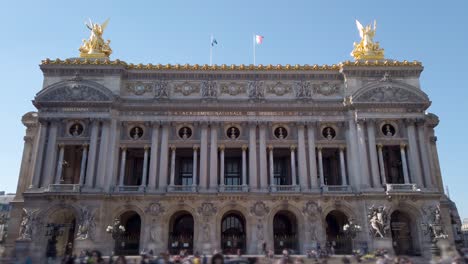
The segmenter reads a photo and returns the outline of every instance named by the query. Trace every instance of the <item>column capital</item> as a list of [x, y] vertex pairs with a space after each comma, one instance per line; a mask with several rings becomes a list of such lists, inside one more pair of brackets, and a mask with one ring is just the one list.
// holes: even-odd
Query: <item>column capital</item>
[[378, 145], [377, 143], [377, 147], [380, 149], [382, 149], [383, 148], [383, 144], [379, 143]]
[[127, 146], [125, 145], [121, 145], [120, 148], [122, 151], [126, 151], [127, 150]]
[[58, 146], [60, 148], [64, 148], [65, 144], [63, 143], [59, 143]]
[[341, 145], [339, 147], [340, 151], [344, 151], [346, 147], [347, 146]]
[[268, 126], [271, 126], [272, 125], [271, 122], [265, 121], [258, 121], [257, 123], [259, 127], [264, 128]]
[[294, 123], [295, 126], [299, 128], [304, 128], [307, 124], [307, 122], [303, 121], [298, 121]]
[[306, 121], [305, 123], [308, 128], [316, 128], [317, 124], [317, 121], [316, 120], [312, 120], [310, 121]]
[[167, 120], [161, 120], [163, 121], [158, 121], [160, 122], [160, 126], [168, 127], [171, 126], [171, 122]]
[[416, 118], [415, 121], [416, 125], [421, 126], [425, 126], [426, 122], [425, 118]]
[[400, 143], [400, 149], [404, 149], [407, 145], [406, 143]]
[[151, 121], [150, 124], [152, 128], [159, 128], [161, 124], [161, 122], [159, 121]]
[[146, 151], [150, 149], [150, 146], [148, 145], [144, 145], [144, 150]]
[[270, 144], [267, 146], [268, 150], [272, 151], [274, 148], [272, 144]]
[[436, 143], [437, 141], [437, 136], [432, 136], [429, 138], [431, 143]]
[[225, 149], [225, 145], [223, 144], [219, 145], [218, 147], [220, 151], [224, 151]]
[[249, 127], [255, 127], [259, 124], [255, 121], [248, 121], [247, 123]]
[[297, 146], [293, 144], [293, 145], [290, 146], [290, 150], [293, 151], [295, 151], [297, 147]]
[[416, 125], [414, 124], [418, 121], [417, 120], [416, 118], [405, 118], [403, 120], [404, 122], [407, 126], [412, 125]]
[[356, 118], [356, 124], [360, 125], [364, 125], [368, 120], [369, 119], [363, 118]]
[[207, 121], [202, 121], [198, 122], [198, 125], [203, 128], [207, 128], [209, 124], [209, 122]]
[[170, 147], [171, 151], [175, 151], [176, 150], [176, 146], [174, 145], [170, 145]]
[[315, 147], [320, 151], [323, 149], [323, 148], [324, 147], [320, 146]]
[[241, 149], [244, 151], [248, 149], [248, 145], [245, 145], [245, 144], [241, 146]]
[[85, 143], [83, 144], [82, 145], [83, 148], [88, 148], [89, 146], [89, 144], [87, 143]]
[[193, 150], [197, 151], [199, 149], [199, 145], [198, 144], [194, 144], [196, 145], [193, 145]]
[[217, 121], [210, 121], [209, 124], [211, 128], [214, 128], [220, 126], [221, 122]]

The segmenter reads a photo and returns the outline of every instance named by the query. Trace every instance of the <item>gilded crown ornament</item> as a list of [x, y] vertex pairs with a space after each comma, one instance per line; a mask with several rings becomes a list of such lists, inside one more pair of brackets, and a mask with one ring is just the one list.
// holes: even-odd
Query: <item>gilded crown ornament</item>
[[112, 50], [109, 45], [111, 40], [104, 41], [102, 36], [108, 24], [109, 20], [108, 18], [103, 24], [93, 23], [90, 18], [89, 23], [84, 22], [86, 26], [90, 31], [90, 36], [88, 40], [84, 39], [82, 44], [79, 49], [80, 53], [80, 57], [85, 58], [108, 58], [112, 52]]
[[374, 20], [373, 29], [371, 25], [364, 26], [356, 19], [356, 25], [359, 31], [361, 39], [359, 43], [354, 42], [354, 48], [350, 55], [356, 60], [384, 60], [384, 49], [379, 47], [379, 42], [374, 42], [373, 38], [374, 38], [376, 30], [376, 21]]

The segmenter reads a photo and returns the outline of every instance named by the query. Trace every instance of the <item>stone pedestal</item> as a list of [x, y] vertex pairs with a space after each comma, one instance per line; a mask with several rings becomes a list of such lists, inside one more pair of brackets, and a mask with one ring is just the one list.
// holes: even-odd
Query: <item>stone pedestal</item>
[[394, 249], [393, 247], [392, 238], [374, 238], [374, 249], [379, 250], [384, 250], [388, 252], [388, 254], [393, 255], [395, 255]]
[[80, 252], [84, 250], [92, 250], [96, 247], [95, 246], [94, 242], [89, 239], [85, 239], [83, 240], [75, 240], [74, 242], [73, 249], [74, 255], [75, 253], [78, 257], [79, 256]]
[[207, 255], [211, 255], [213, 253], [212, 251], [212, 247], [211, 243], [203, 243], [202, 246], [202, 253]]
[[15, 256], [20, 263], [23, 263], [25, 260], [27, 256], [31, 257], [35, 257], [33, 256], [31, 256], [31, 249], [32, 241], [30, 240], [16, 240], [15, 243]]

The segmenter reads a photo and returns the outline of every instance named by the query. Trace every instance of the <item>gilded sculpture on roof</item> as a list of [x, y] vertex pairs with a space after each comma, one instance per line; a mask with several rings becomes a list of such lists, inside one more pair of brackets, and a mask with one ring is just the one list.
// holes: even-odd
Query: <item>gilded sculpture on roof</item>
[[354, 48], [351, 54], [356, 60], [380, 60], [384, 59], [384, 50], [379, 47], [379, 42], [374, 42], [373, 38], [374, 38], [376, 30], [376, 22], [374, 19], [374, 25], [368, 25], [364, 26], [356, 19], [356, 25], [359, 31], [361, 39], [359, 43], [354, 42]]
[[94, 23], [89, 19], [89, 23], [85, 23], [86, 27], [90, 30], [90, 36], [88, 40], [84, 39], [82, 44], [79, 49], [80, 53], [80, 57], [85, 58], [108, 58], [112, 52], [112, 50], [109, 45], [111, 40], [104, 41], [102, 36], [108, 24], [109, 20], [108, 18], [103, 24]]

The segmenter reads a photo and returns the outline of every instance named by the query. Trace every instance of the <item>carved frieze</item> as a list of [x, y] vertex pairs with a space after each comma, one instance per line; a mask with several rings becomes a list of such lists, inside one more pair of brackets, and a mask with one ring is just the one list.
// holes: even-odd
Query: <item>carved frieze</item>
[[274, 94], [278, 96], [282, 96], [291, 92], [291, 86], [287, 84], [285, 84], [281, 82], [277, 82], [277, 83], [268, 86], [268, 92]]
[[252, 207], [251, 206], [250, 212], [254, 215], [258, 217], [262, 217], [266, 215], [270, 210], [270, 208], [266, 206], [266, 204], [265, 203], [261, 201], [256, 201]]
[[165, 208], [158, 202], [153, 202], [155, 203], [151, 203], [146, 209], [145, 212], [149, 214], [154, 216], [158, 216], [164, 213], [165, 212]]
[[339, 91], [339, 85], [334, 83], [325, 82], [318, 84], [314, 84], [313, 88], [314, 92], [314, 93], [326, 96], [331, 96], [329, 95], [337, 94]]
[[310, 82], [306, 81], [299, 81], [294, 83], [294, 89], [296, 98], [301, 99], [310, 99], [312, 95], [312, 91]]
[[305, 215], [311, 218], [315, 218], [322, 213], [322, 208], [316, 203], [312, 201], [308, 201], [305, 206], [304, 206], [302, 211], [304, 214]]
[[137, 83], [127, 83], [126, 87], [127, 91], [135, 95], [142, 95], [146, 93], [151, 92], [152, 89], [152, 85], [149, 83], [135, 82]]
[[251, 81], [249, 82], [248, 83], [248, 91], [249, 99], [255, 101], [259, 101], [264, 99], [265, 97], [265, 90], [264, 83], [261, 81]]
[[154, 84], [154, 94], [155, 98], [160, 99], [166, 99], [169, 97], [169, 93], [168, 82], [163, 80], [159, 80], [161, 81], [156, 81]]
[[240, 83], [232, 82], [224, 84], [221, 85], [221, 93], [226, 94], [228, 94], [232, 96], [237, 96], [235, 95], [241, 94], [246, 92], [246, 88], [244, 84]]
[[204, 203], [203, 202], [199, 208], [198, 206], [197, 212], [202, 216], [209, 217], [213, 215], [217, 212], [217, 207], [215, 207], [213, 203], [205, 202]]
[[44, 95], [40, 97], [40, 101], [107, 101], [110, 99], [107, 95], [100, 91], [94, 88], [78, 83], [71, 83], [71, 84], [60, 87], [44, 93]]
[[201, 87], [201, 91], [203, 99], [204, 98], [216, 98], [218, 94], [217, 85], [217, 84], [215, 81], [209, 80], [207, 81], [202, 82]]
[[184, 82], [180, 84], [176, 84], [175, 87], [174, 91], [177, 93], [180, 93], [184, 95], [184, 96], [188, 96], [194, 93], [198, 93], [200, 90], [199, 84], [190, 82]]
[[352, 100], [355, 102], [424, 102], [424, 100], [418, 95], [405, 89], [399, 87], [391, 86], [381, 86], [383, 87], [378, 87], [365, 92]]

